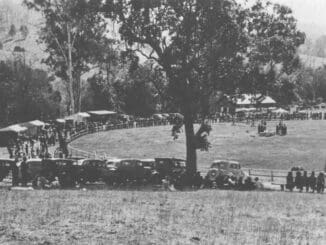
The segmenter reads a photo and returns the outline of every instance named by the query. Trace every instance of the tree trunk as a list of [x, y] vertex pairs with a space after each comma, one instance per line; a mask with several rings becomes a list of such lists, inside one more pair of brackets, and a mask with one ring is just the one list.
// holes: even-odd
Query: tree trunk
[[81, 79], [81, 75], [79, 72], [76, 76], [76, 97], [77, 95], [76, 102], [76, 106], [75, 108], [76, 112], [81, 112], [82, 95], [82, 87], [81, 83], [82, 83]]
[[196, 173], [197, 169], [197, 157], [196, 153], [195, 136], [194, 130], [193, 119], [192, 115], [188, 112], [185, 112], [184, 115], [185, 133], [186, 137], [186, 141], [187, 161], [187, 166], [186, 166], [188, 174], [192, 174]]
[[71, 114], [75, 113], [75, 101], [74, 97], [73, 80], [73, 76], [72, 57], [72, 47], [71, 32], [71, 28], [69, 24], [67, 24], [67, 28], [68, 44], [68, 79], [69, 87], [68, 85], [69, 90], [70, 102], [70, 110], [69, 114]]

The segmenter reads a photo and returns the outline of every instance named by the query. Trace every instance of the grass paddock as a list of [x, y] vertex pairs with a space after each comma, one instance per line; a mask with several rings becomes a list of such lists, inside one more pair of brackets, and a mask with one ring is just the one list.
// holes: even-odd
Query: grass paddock
[[[321, 170], [325, 167], [326, 153], [326, 121], [292, 121], [286, 122], [288, 129], [288, 136], [260, 137], [257, 134], [257, 127], [252, 127], [246, 124], [237, 124], [233, 126], [229, 123], [214, 124], [209, 140], [212, 146], [208, 152], [204, 152], [198, 151], [198, 169], [207, 169], [214, 159], [227, 159], [238, 160], [244, 167], [274, 169], [282, 169], [287, 170], [294, 166], [301, 166], [310, 170]], [[130, 158], [178, 157], [185, 158], [186, 151], [184, 133], [181, 133], [179, 139], [174, 142], [171, 136], [171, 130], [172, 126], [130, 129], [95, 133], [81, 138], [73, 142], [71, 146], [90, 152], [104, 153], [111, 157]], [[274, 132], [277, 122], [268, 122], [268, 129]]]
[[[194, 192], [178, 192], [122, 190], [104, 189], [90, 190], [13, 191], [0, 189], [0, 244], [133, 244], [278, 244], [326, 244], [326, 195], [283, 192], [247, 192], [216, 190], [202, 190]], [[215, 124], [210, 138], [212, 147], [209, 152], [198, 152], [198, 164], [200, 169], [206, 169], [214, 159], [224, 158], [238, 160], [245, 167], [279, 169], [288, 169], [295, 165], [300, 165], [308, 169], [323, 169], [326, 157], [325, 147], [326, 141], [326, 121], [296, 121], [287, 122], [289, 135], [284, 137], [261, 138], [257, 136], [256, 129], [244, 124], [233, 126], [229, 124]], [[95, 151], [117, 157], [147, 158], [160, 156], [185, 157], [185, 141], [183, 133], [177, 141], [173, 141], [171, 135], [171, 126], [161, 127], [121, 130], [97, 133], [79, 139], [71, 145], [87, 151]], [[274, 130], [276, 123], [269, 122], [270, 130]]]
[[90, 191], [71, 191], [60, 190], [56, 191], [0, 191], [1, 198], [0, 207], [2, 211], [0, 215], [0, 244], [326, 244], [326, 218], [325, 195], [273, 192], [246, 192], [211, 190], [192, 192], [161, 192], [94, 190]]

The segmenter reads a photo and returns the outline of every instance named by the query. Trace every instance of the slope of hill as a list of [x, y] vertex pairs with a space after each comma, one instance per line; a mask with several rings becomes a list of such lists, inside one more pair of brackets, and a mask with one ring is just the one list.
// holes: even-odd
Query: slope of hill
[[[0, 50], [0, 60], [11, 60], [19, 58], [24, 58], [26, 63], [36, 68], [46, 69], [46, 66], [41, 62], [46, 56], [43, 46], [37, 42], [38, 37], [38, 33], [42, 24], [42, 16], [37, 12], [29, 10], [21, 4], [21, 1], [6, 1], [2, 0], [0, 3], [0, 41], [2, 44], [2, 50]], [[12, 25], [16, 30], [13, 35], [8, 34]], [[14, 52], [16, 47], [20, 47], [25, 52]], [[27, 32], [22, 32], [21, 27], [27, 27]]]
[[326, 58], [318, 57], [310, 55], [300, 54], [300, 58], [303, 64], [309, 67], [317, 69], [317, 68], [322, 67], [326, 65]]

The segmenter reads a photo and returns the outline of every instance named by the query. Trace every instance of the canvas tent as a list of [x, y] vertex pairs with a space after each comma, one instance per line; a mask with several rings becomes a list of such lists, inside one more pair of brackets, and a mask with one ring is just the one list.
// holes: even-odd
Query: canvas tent
[[117, 114], [116, 112], [112, 111], [103, 110], [100, 110], [96, 111], [91, 111], [87, 112], [91, 115], [102, 116], [114, 115]]
[[22, 133], [28, 130], [27, 129], [27, 128], [17, 124], [16, 125], [12, 125], [2, 129], [0, 129], [0, 147], [6, 147], [11, 139], [16, 139], [18, 136], [18, 134]]
[[84, 112], [80, 112], [75, 114], [74, 114], [64, 118], [66, 119], [64, 120], [71, 120], [71, 121], [80, 123], [81, 122], [85, 122], [89, 117], [90, 119], [90, 115], [88, 113]]
[[90, 115], [90, 120], [93, 121], [105, 121], [109, 119], [115, 119], [119, 116], [118, 115], [116, 112], [112, 111], [103, 110], [100, 110], [96, 111], [90, 111], [86, 112]]
[[21, 126], [26, 128], [26, 129], [24, 133], [25, 134], [28, 136], [29, 136], [33, 137], [38, 135], [40, 131], [45, 125], [45, 123], [41, 121], [37, 120], [35, 120], [33, 121], [27, 122], [19, 124]]
[[269, 96], [264, 96], [260, 94], [254, 94], [256, 95], [250, 94], [242, 94], [241, 97], [237, 98], [236, 105], [237, 108], [245, 108], [256, 107], [258, 104], [260, 107], [267, 108], [268, 108], [276, 105], [276, 101]]
[[288, 114], [289, 112], [288, 111], [281, 108], [279, 108], [273, 111], [273, 112], [277, 114]]
[[66, 120], [64, 119], [56, 119], [56, 122], [61, 124], [65, 124]]

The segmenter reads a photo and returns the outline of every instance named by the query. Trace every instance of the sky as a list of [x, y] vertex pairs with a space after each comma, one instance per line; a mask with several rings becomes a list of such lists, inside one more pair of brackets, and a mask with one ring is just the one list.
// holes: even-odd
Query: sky
[[[307, 36], [313, 39], [321, 35], [326, 35], [326, 0], [268, 0], [272, 2], [284, 4], [288, 6], [292, 9], [294, 13], [294, 17], [298, 20], [298, 26], [301, 30], [306, 32]], [[0, 0], [0, 2], [6, 2], [21, 3], [23, 0]], [[248, 1], [254, 1], [250, 0]], [[268, 1], [264, 0], [262, 1]]]
[[295, 17], [301, 22], [299, 23], [305, 23], [326, 24], [326, 1], [324, 0], [272, 0], [272, 2], [276, 2], [281, 3], [287, 5], [293, 9]]
[[298, 21], [298, 26], [301, 30], [306, 32], [308, 38], [314, 39], [319, 36], [326, 34], [326, 0], [270, 0], [273, 2], [283, 4], [289, 6], [293, 11], [293, 15]]

